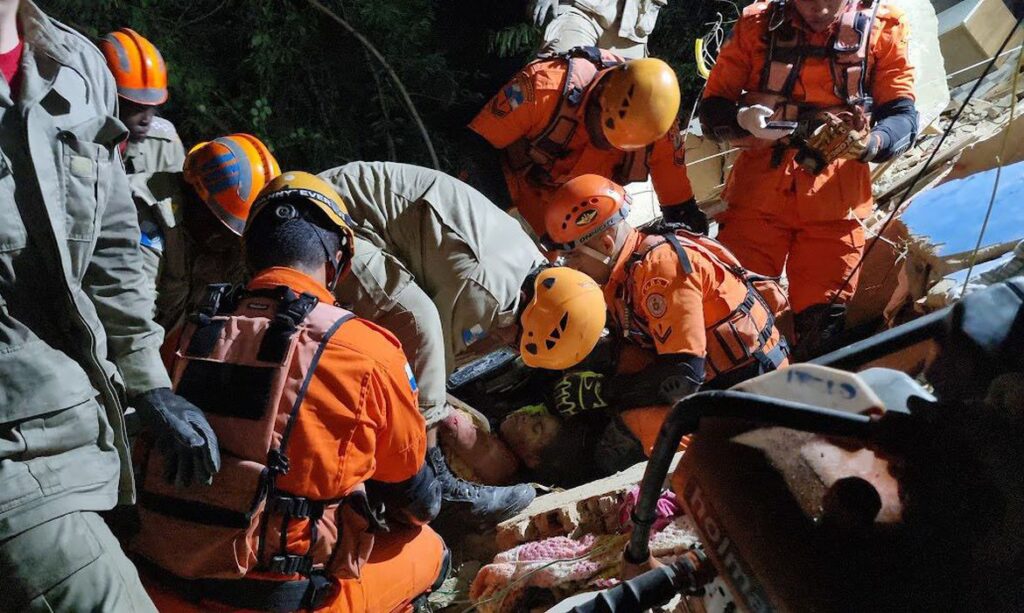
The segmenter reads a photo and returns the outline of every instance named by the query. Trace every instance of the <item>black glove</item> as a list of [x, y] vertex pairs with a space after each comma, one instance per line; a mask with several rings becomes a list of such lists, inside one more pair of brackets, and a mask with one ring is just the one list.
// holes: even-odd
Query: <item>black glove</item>
[[165, 456], [167, 466], [165, 476], [167, 481], [181, 487], [188, 486], [195, 482], [211, 485], [213, 476], [220, 468], [221, 462], [217, 438], [212, 428], [199, 408], [167, 388], [157, 388], [131, 398], [130, 405], [136, 409], [143, 424], [155, 435], [157, 449]]
[[588, 410], [603, 409], [609, 406], [602, 396], [603, 390], [604, 375], [591, 371], [569, 372], [556, 382], [553, 389], [553, 396], [552, 405], [564, 419]]
[[692, 199], [683, 203], [675, 205], [663, 206], [661, 210], [664, 220], [673, 223], [681, 223], [688, 227], [692, 232], [707, 235], [709, 231], [709, 221], [707, 215], [697, 206], [696, 201]]

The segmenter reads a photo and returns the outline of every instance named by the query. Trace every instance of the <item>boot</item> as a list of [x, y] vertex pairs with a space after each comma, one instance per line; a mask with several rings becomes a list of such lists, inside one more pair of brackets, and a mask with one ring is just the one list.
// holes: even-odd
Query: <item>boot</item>
[[838, 337], [845, 329], [846, 306], [842, 304], [835, 304], [830, 306], [826, 304], [815, 304], [794, 315], [794, 325], [797, 342], [794, 352], [794, 361], [801, 362], [815, 358], [835, 348], [833, 346]]
[[437, 481], [441, 482], [443, 506], [454, 504], [468, 507], [468, 511], [474, 518], [487, 523], [497, 523], [512, 517], [524, 509], [533, 501], [535, 494], [533, 488], [526, 484], [504, 487], [486, 486], [466, 481], [457, 477], [451, 472], [439, 446], [428, 449], [427, 459], [435, 473]]

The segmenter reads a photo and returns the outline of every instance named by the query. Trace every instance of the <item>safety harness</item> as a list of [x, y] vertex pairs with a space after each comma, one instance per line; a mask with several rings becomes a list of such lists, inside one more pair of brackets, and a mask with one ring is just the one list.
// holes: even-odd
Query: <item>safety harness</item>
[[829, 58], [835, 94], [849, 108], [859, 108], [868, 116], [873, 101], [867, 92], [870, 38], [877, 10], [883, 0], [848, 0], [835, 32], [824, 46], [811, 45], [807, 41], [806, 32], [792, 23], [787, 7], [789, 0], [772, 0], [767, 10], [768, 29], [766, 59], [761, 71], [758, 93], [748, 94], [748, 98], [755, 97], [773, 108], [782, 109], [777, 118], [789, 121], [803, 120], [808, 111], [816, 112], [823, 109], [817, 106], [793, 102], [791, 98], [806, 59], [812, 57]]
[[[340, 308], [318, 302], [315, 296], [281, 287], [271, 290], [232, 290], [227, 284], [210, 285], [203, 300], [183, 334], [172, 373], [176, 391], [203, 410], [218, 436], [223, 458], [222, 468], [213, 485], [178, 489], [161, 479], [162, 455], [148, 450], [143, 453], [140, 490], [141, 529], [131, 548], [146, 560], [146, 570], [181, 596], [197, 602], [206, 599], [241, 608], [288, 611], [321, 607], [335, 595], [333, 578], [356, 578], [372, 547], [373, 533], [386, 529], [379, 509], [372, 509], [361, 483], [339, 499], [315, 499], [287, 492], [278, 486], [278, 479], [289, 472], [289, 442], [318, 363], [330, 338], [354, 315]], [[295, 551], [295, 538], [309, 542], [305, 550]], [[259, 580], [245, 577], [254, 571], [262, 574]]]
[[[566, 62], [566, 73], [558, 108], [547, 125], [535, 138], [524, 138], [508, 147], [505, 151], [509, 167], [517, 172], [526, 169], [526, 178], [536, 186], [560, 186], [559, 177], [551, 176], [555, 163], [573, 153], [569, 146], [576, 132], [582, 125], [585, 130], [586, 99], [589, 88], [601, 71], [623, 64], [625, 59], [593, 46], [581, 46], [559, 54], [545, 54], [538, 56], [537, 62], [560, 60]], [[616, 169], [612, 179], [621, 184], [645, 180], [649, 172], [647, 161], [651, 146], [644, 150], [623, 153], [623, 161]]]
[[[778, 284], [776, 279], [748, 272], [723, 245], [703, 235], [692, 233], [680, 225], [661, 222], [639, 229], [647, 235], [626, 263], [627, 290], [633, 294], [631, 269], [646, 257], [652, 250], [666, 242], [671, 245], [678, 258], [683, 274], [693, 274], [693, 267], [684, 247], [692, 249], [716, 263], [743, 282], [747, 289], [745, 299], [725, 317], [707, 327], [707, 344], [705, 360], [705, 380], [710, 381], [719, 376], [749, 365], [755, 361], [760, 367], [760, 372], [770, 372], [784, 364], [790, 353], [785, 339], [781, 337], [774, 346], [769, 346], [775, 328], [775, 315], [788, 308], [788, 304], [769, 303], [758, 289], [758, 285]], [[629, 306], [629, 300], [623, 300], [628, 320], [626, 332], [646, 346], [653, 346], [646, 320]], [[772, 291], [771, 296], [785, 296], [780, 292]]]

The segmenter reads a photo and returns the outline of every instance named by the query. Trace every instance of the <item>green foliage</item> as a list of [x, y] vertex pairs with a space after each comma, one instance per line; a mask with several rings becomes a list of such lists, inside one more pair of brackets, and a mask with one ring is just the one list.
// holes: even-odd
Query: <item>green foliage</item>
[[[132, 27], [158, 45], [168, 65], [171, 97], [160, 113], [174, 122], [187, 146], [230, 132], [250, 132], [267, 141], [284, 168], [302, 168], [316, 171], [357, 159], [386, 159], [430, 165], [430, 158], [410, 114], [385, 71], [354, 37], [303, 0], [46, 0], [46, 12], [96, 38], [120, 26]], [[319, 0], [372, 42], [398, 75], [423, 118], [445, 171], [459, 167], [459, 138], [467, 121], [539, 44], [540, 31], [525, 22], [523, 3], [509, 0]], [[699, 81], [692, 66], [693, 35], [701, 29], [689, 1], [676, 0], [668, 5], [651, 46], [672, 61], [686, 90], [695, 90]]]

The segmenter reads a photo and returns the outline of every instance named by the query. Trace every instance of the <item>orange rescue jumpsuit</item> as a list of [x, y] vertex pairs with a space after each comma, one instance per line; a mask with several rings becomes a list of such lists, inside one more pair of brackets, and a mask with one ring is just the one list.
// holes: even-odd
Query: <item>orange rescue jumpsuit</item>
[[[654, 247], [637, 261], [636, 254], [642, 252], [645, 235], [634, 230], [627, 239], [604, 288], [604, 294], [616, 332], [628, 341], [620, 355], [619, 374], [632, 374], [641, 370], [653, 361], [655, 355], [681, 354], [704, 357], [708, 354], [709, 334], [747, 298], [747, 285], [719, 263], [686, 245], [682, 246], [692, 266], [693, 273], [684, 273], [675, 249], [667, 242]], [[623, 421], [640, 441], [649, 456], [669, 406], [662, 405], [629, 409], [620, 414]], [[781, 337], [775, 328], [765, 346], [768, 351], [779, 346]], [[746, 366], [747, 362], [737, 363], [735, 367]]]
[[[426, 444], [425, 423], [419, 412], [413, 381], [399, 343], [391, 334], [367, 320], [355, 319], [346, 323], [327, 345], [309, 387], [303, 407], [303, 418], [296, 421], [289, 444], [290, 471], [277, 479], [282, 490], [321, 499], [337, 497], [368, 479], [396, 483], [413, 477], [424, 463]], [[373, 550], [358, 579], [339, 581], [339, 594], [331, 604], [318, 610], [351, 613], [373, 613], [411, 610], [410, 601], [428, 590], [440, 573], [444, 549], [443, 540], [427, 526], [409, 527], [391, 524], [391, 532], [377, 534]], [[270, 289], [284, 285], [298, 293], [307, 292], [330, 304], [335, 300], [323, 285], [293, 268], [271, 268], [257, 275], [249, 284], [249, 289]], [[212, 602], [189, 603], [145, 576], [146, 589], [160, 611], [187, 612], [231, 610]], [[296, 551], [308, 546], [308, 540], [291, 547]]]
[[[790, 302], [796, 314], [815, 304], [828, 303], [838, 291], [838, 304], [846, 303], [856, 290], [856, 275], [845, 288], [842, 284], [860, 259], [866, 241], [861, 223], [873, 210], [869, 164], [853, 160], [835, 160], [817, 177], [799, 168], [794, 161], [794, 149], [788, 149], [778, 167], [772, 167], [772, 147], [745, 149], [737, 159], [722, 195], [729, 209], [718, 218], [721, 228], [717, 238], [734, 252], [745, 267], [757, 273], [776, 276], [786, 269], [790, 285]], [[756, 91], [767, 54], [766, 32], [768, 2], [759, 2], [747, 8], [720, 53], [708, 79], [703, 98], [720, 97], [739, 102], [744, 93]], [[913, 71], [908, 59], [907, 28], [898, 9], [880, 6], [870, 41], [868, 90], [876, 107], [899, 98], [914, 99]], [[808, 56], [792, 94], [792, 101], [824, 107], [838, 106], [844, 102], [836, 95], [829, 58]], [[825, 46], [837, 23], [821, 34], [807, 31], [808, 45]], [[792, 16], [794, 27], [807, 29], [798, 16]]]
[[[568, 155], [556, 160], [547, 173], [548, 178], [542, 181], [529, 176], [534, 163], [513, 169], [507, 156], [503, 156], [502, 165], [512, 202], [539, 237], [544, 234], [543, 212], [558, 187], [573, 178], [585, 174], [595, 174], [609, 178], [621, 184], [645, 179], [647, 175], [636, 177], [625, 177], [633, 154], [647, 157], [640, 161], [649, 173], [659, 199], [663, 205], [678, 205], [694, 197], [686, 172], [682, 134], [675, 123], [666, 135], [644, 151], [626, 152], [611, 148], [600, 148], [591, 142], [585, 115], [591, 93], [602, 77], [600, 72], [591, 83], [577, 109], [575, 130], [566, 147]], [[503, 150], [521, 141], [534, 140], [544, 131], [557, 113], [562, 100], [567, 71], [567, 60], [557, 58], [532, 62], [520, 71], [480, 112], [468, 126], [496, 148]]]

